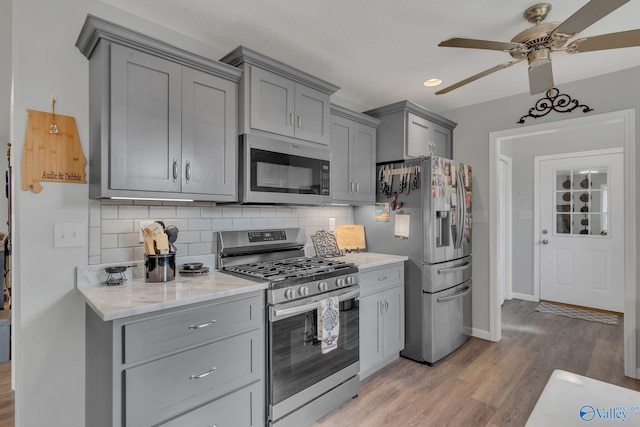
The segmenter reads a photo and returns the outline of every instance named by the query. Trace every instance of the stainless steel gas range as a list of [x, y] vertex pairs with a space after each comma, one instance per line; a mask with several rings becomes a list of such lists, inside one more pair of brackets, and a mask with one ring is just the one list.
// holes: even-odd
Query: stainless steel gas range
[[[267, 404], [268, 426], [307, 426], [358, 394], [359, 386], [359, 279], [357, 266], [334, 259], [311, 258], [303, 256], [306, 237], [303, 228], [286, 228], [282, 229], [218, 232], [218, 268], [224, 272], [269, 283], [267, 294]], [[335, 323], [329, 334], [329, 340], [321, 338], [319, 330]]]

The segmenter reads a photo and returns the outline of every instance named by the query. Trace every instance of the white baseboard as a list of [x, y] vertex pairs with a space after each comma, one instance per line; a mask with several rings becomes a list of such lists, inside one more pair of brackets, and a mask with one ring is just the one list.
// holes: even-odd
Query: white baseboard
[[535, 298], [533, 295], [518, 293], [513, 292], [515, 293], [512, 293], [513, 298], [522, 300], [535, 302], [539, 302], [539, 299]]
[[489, 331], [472, 328], [472, 332], [471, 336], [482, 339], [486, 340], [491, 341], [490, 335]]

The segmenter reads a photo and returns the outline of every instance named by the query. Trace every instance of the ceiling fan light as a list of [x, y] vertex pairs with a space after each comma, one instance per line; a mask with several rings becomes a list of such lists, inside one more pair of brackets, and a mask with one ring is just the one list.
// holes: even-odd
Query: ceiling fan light
[[539, 49], [531, 51], [528, 56], [529, 70], [530, 68], [548, 64], [551, 62], [550, 55], [550, 50], [546, 48], [542, 49]]

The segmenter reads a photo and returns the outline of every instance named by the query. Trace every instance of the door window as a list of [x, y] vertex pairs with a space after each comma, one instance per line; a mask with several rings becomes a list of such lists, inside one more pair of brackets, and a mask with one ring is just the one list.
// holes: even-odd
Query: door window
[[565, 234], [591, 236], [608, 236], [609, 205], [608, 201], [609, 175], [608, 167], [598, 166], [589, 168], [556, 170], [555, 206], [556, 234]]

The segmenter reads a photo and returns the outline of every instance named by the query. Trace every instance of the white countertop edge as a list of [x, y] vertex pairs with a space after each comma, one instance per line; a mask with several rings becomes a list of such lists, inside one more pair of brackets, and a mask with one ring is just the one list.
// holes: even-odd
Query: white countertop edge
[[358, 267], [359, 271], [365, 271], [372, 268], [404, 262], [408, 260], [407, 256], [394, 255], [369, 252], [360, 252], [356, 253], [348, 253], [340, 259], [346, 262], [354, 263]]
[[[166, 309], [181, 307], [197, 303], [211, 301], [226, 297], [235, 296], [267, 289], [267, 282], [262, 283], [254, 283], [231, 289], [217, 290], [211, 290], [210, 292], [184, 298], [161, 302], [153, 302], [146, 304], [141, 304], [129, 308], [109, 306], [108, 307], [95, 302], [91, 291], [97, 288], [94, 286], [81, 286], [76, 289], [84, 298], [86, 302], [102, 320], [109, 321], [137, 315], [151, 313]], [[151, 286], [164, 286], [167, 284], [159, 283], [147, 285]]]

